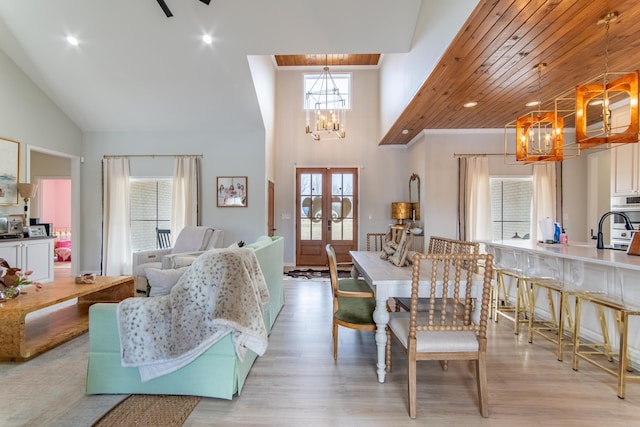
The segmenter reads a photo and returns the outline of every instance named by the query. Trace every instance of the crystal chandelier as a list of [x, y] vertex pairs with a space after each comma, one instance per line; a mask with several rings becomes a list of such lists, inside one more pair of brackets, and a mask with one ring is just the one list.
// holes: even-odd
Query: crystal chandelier
[[328, 140], [333, 139], [341, 139], [346, 136], [345, 125], [346, 100], [341, 94], [331, 74], [327, 65], [327, 59], [325, 59], [325, 66], [322, 73], [313, 84], [311, 88], [306, 94], [306, 133], [310, 135], [314, 140], [318, 141], [322, 139]]

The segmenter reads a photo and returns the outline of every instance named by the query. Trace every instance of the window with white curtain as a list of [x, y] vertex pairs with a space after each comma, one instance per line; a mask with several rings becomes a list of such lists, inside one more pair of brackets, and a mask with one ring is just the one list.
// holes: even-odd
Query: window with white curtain
[[171, 229], [172, 178], [167, 177], [147, 179], [141, 178], [131, 178], [130, 183], [131, 229], [131, 242], [133, 252], [138, 251], [158, 248], [157, 229]]
[[517, 238], [529, 239], [531, 235], [531, 220], [533, 189], [533, 181], [532, 177], [505, 178], [506, 177], [490, 177], [491, 201], [492, 220], [493, 228], [493, 240], [499, 240]]

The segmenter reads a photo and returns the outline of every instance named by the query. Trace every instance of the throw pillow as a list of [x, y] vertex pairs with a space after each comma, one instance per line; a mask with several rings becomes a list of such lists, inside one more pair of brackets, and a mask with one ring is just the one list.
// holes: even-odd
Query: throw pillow
[[164, 270], [155, 268], [145, 268], [145, 271], [150, 287], [149, 297], [157, 296], [168, 295], [173, 287], [177, 282], [188, 267], [182, 267], [175, 269], [168, 269]]

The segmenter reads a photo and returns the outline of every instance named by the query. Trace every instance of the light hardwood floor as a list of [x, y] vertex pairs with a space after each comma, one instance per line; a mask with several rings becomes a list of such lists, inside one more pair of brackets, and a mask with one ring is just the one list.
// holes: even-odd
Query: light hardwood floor
[[[418, 420], [412, 421], [407, 414], [406, 366], [403, 352], [393, 345], [394, 368], [384, 384], [377, 383], [375, 369], [375, 344], [372, 332], [358, 332], [340, 328], [339, 357], [335, 364], [332, 357], [330, 292], [328, 282], [285, 280], [286, 304], [275, 324], [266, 354], [255, 362], [241, 395], [230, 401], [204, 398], [186, 421], [185, 426], [392, 426], [428, 424], [434, 426], [621, 426], [640, 425], [640, 384], [629, 383], [625, 401], [616, 397], [615, 378], [582, 362], [579, 373], [571, 369], [568, 352], [565, 362], [557, 362], [552, 344], [540, 339], [529, 345], [524, 334], [515, 336], [508, 321], [490, 325], [488, 357], [490, 418], [484, 419], [479, 415], [475, 380], [466, 363], [450, 362], [448, 371], [442, 371], [438, 363], [420, 362], [418, 374]], [[122, 396], [84, 396], [88, 340], [86, 334], [23, 364], [0, 363], [0, 392], [4, 403], [0, 405], [0, 426], [89, 426]]]

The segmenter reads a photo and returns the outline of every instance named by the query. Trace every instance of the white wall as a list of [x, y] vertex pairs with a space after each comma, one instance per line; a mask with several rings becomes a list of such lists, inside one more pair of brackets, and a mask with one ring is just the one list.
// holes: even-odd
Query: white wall
[[[457, 237], [458, 227], [457, 220], [458, 198], [458, 161], [453, 154], [484, 153], [500, 154], [504, 152], [504, 133], [503, 129], [477, 130], [441, 131], [425, 131], [422, 138], [413, 145], [424, 145], [424, 179], [421, 175], [424, 196], [421, 202], [424, 213], [423, 219], [426, 239], [431, 235], [437, 235], [445, 237]], [[563, 161], [563, 199], [564, 225], [569, 236], [575, 236], [575, 241], [585, 241], [588, 234], [587, 213], [587, 155]], [[489, 157], [490, 175], [501, 176], [532, 175], [532, 165], [506, 163], [502, 154]], [[417, 148], [411, 147], [411, 159], [420, 157], [412, 153], [419, 153]], [[602, 177], [608, 183], [608, 174]]]
[[[82, 144], [82, 137], [80, 129], [27, 77], [14, 63], [10, 58], [0, 51], [0, 114], [0, 137], [20, 142], [20, 150], [19, 181], [27, 181], [27, 145], [35, 146], [73, 155], [81, 156]], [[0, 206], [0, 212], [7, 213], [23, 213], [23, 207], [21, 203], [15, 206]], [[31, 176], [38, 175], [38, 170], [31, 170]]]
[[[347, 136], [344, 140], [315, 141], [305, 134], [305, 115], [303, 107], [303, 71], [279, 70], [277, 76], [276, 109], [276, 138], [278, 146], [276, 160], [276, 234], [285, 237], [285, 264], [295, 265], [295, 167], [331, 167], [347, 166], [360, 168], [360, 237], [369, 232], [387, 231], [393, 221], [390, 217], [390, 205], [392, 201], [405, 200], [408, 196], [408, 182], [411, 172], [406, 167], [408, 159], [406, 147], [379, 147], [378, 124], [379, 101], [378, 92], [378, 70], [359, 70], [353, 72], [352, 93], [352, 109], [347, 112]], [[360, 247], [365, 247], [366, 243], [361, 237]]]
[[[408, 53], [388, 54], [383, 55], [380, 71], [380, 93], [381, 105], [380, 138], [386, 133], [431, 73], [448, 47], [461, 29], [466, 20], [479, 2], [478, 0], [423, 0], [411, 48]], [[438, 9], [457, 10], [456, 14], [433, 11]], [[433, 16], [445, 16], [449, 19], [435, 20]]]
[[[238, 240], [252, 241], [259, 236], [266, 233], [265, 226], [265, 142], [264, 134], [222, 131], [218, 133], [157, 133], [153, 132], [123, 133], [86, 133], [83, 140], [85, 161], [82, 171], [82, 258], [81, 263], [83, 271], [99, 271], [101, 258], [102, 180], [102, 168], [101, 163], [103, 155], [166, 154], [202, 154], [202, 179], [203, 183], [202, 194], [203, 203], [202, 210], [203, 224], [223, 229], [225, 233], [225, 245]], [[248, 176], [248, 208], [216, 208], [216, 176]], [[152, 157], [146, 160], [137, 158], [135, 162], [141, 170], [153, 162]]]
[[[562, 165], [562, 175], [563, 185], [562, 198], [563, 216], [561, 223], [571, 241], [578, 242], [588, 242], [589, 228], [594, 226], [588, 223], [589, 212], [588, 203], [588, 152], [583, 155], [572, 159], [563, 160]], [[610, 205], [608, 190], [610, 179], [610, 171], [606, 170], [607, 205]], [[595, 225], [597, 230], [597, 222]]]

